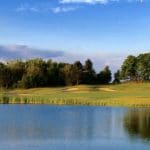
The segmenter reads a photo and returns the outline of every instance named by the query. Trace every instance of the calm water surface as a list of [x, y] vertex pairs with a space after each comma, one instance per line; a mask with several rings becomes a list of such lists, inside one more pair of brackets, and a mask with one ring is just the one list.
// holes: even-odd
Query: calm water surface
[[65, 106], [27, 105], [0, 105], [0, 150], [63, 150], [99, 150], [97, 149], [106, 150], [150, 150], [150, 109], [146, 109], [142, 108], [138, 109], [120, 108], [103, 107]]

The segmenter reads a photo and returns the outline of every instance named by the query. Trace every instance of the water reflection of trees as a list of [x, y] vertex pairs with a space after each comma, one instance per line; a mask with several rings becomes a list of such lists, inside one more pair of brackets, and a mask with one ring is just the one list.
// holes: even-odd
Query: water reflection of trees
[[150, 140], [150, 109], [141, 109], [139, 110], [131, 110], [127, 113], [126, 114], [124, 118], [124, 127], [128, 134], [132, 137], [136, 136], [137, 138], [137, 136], [143, 139], [145, 139]]

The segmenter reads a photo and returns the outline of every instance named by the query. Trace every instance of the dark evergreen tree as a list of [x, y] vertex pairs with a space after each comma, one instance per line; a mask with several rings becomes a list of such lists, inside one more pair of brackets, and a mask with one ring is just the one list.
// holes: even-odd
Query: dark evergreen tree
[[83, 73], [82, 78], [82, 83], [85, 84], [94, 84], [95, 83], [96, 75], [95, 70], [93, 68], [93, 64], [91, 60], [89, 59], [88, 58], [85, 62]]
[[101, 71], [100, 72], [97, 76], [97, 83], [102, 84], [106, 84], [110, 83], [111, 79], [112, 79], [111, 74], [111, 69], [110, 71], [109, 66], [107, 66]]
[[120, 70], [118, 70], [118, 71], [114, 73], [114, 78], [113, 83], [117, 84], [120, 83]]
[[73, 65], [73, 68], [74, 72], [73, 77], [75, 80], [75, 84], [78, 85], [82, 82], [83, 68], [83, 67], [80, 61], [76, 61]]
[[13, 61], [8, 61], [7, 63], [7, 67], [9, 71], [10, 77], [9, 78], [9, 82], [10, 80], [9, 86], [16, 87], [17, 87], [18, 82], [22, 79], [22, 77], [25, 72], [25, 63], [20, 60], [11, 60]]

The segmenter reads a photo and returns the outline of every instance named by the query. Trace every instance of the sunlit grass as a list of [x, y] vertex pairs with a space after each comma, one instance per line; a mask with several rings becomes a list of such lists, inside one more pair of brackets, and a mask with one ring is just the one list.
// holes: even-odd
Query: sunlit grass
[[141, 106], [150, 106], [150, 83], [127, 83], [125, 84], [113, 85], [97, 86], [93, 85], [95, 86], [84, 85], [67, 87], [55, 88], [40, 88], [28, 89], [24, 89], [6, 90], [8, 91], [1, 90], [0, 95], [0, 103], [5, 104], [38, 104], [69, 105], [84, 105], [105, 106], [136, 106], [134, 107]]

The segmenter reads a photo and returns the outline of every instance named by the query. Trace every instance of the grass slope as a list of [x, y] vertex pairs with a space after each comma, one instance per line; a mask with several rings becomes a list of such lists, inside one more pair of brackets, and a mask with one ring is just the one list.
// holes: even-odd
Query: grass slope
[[1, 90], [0, 97], [0, 103], [3, 104], [50, 104], [57, 105], [55, 104], [62, 105], [83, 105], [104, 106], [133, 106], [137, 107], [139, 106], [150, 107], [150, 83], [124, 83], [126, 84], [113, 85], [97, 86], [93, 86], [83, 85], [70, 87], [54, 88], [45, 88], [23, 89], [19, 89], [4, 91]]

